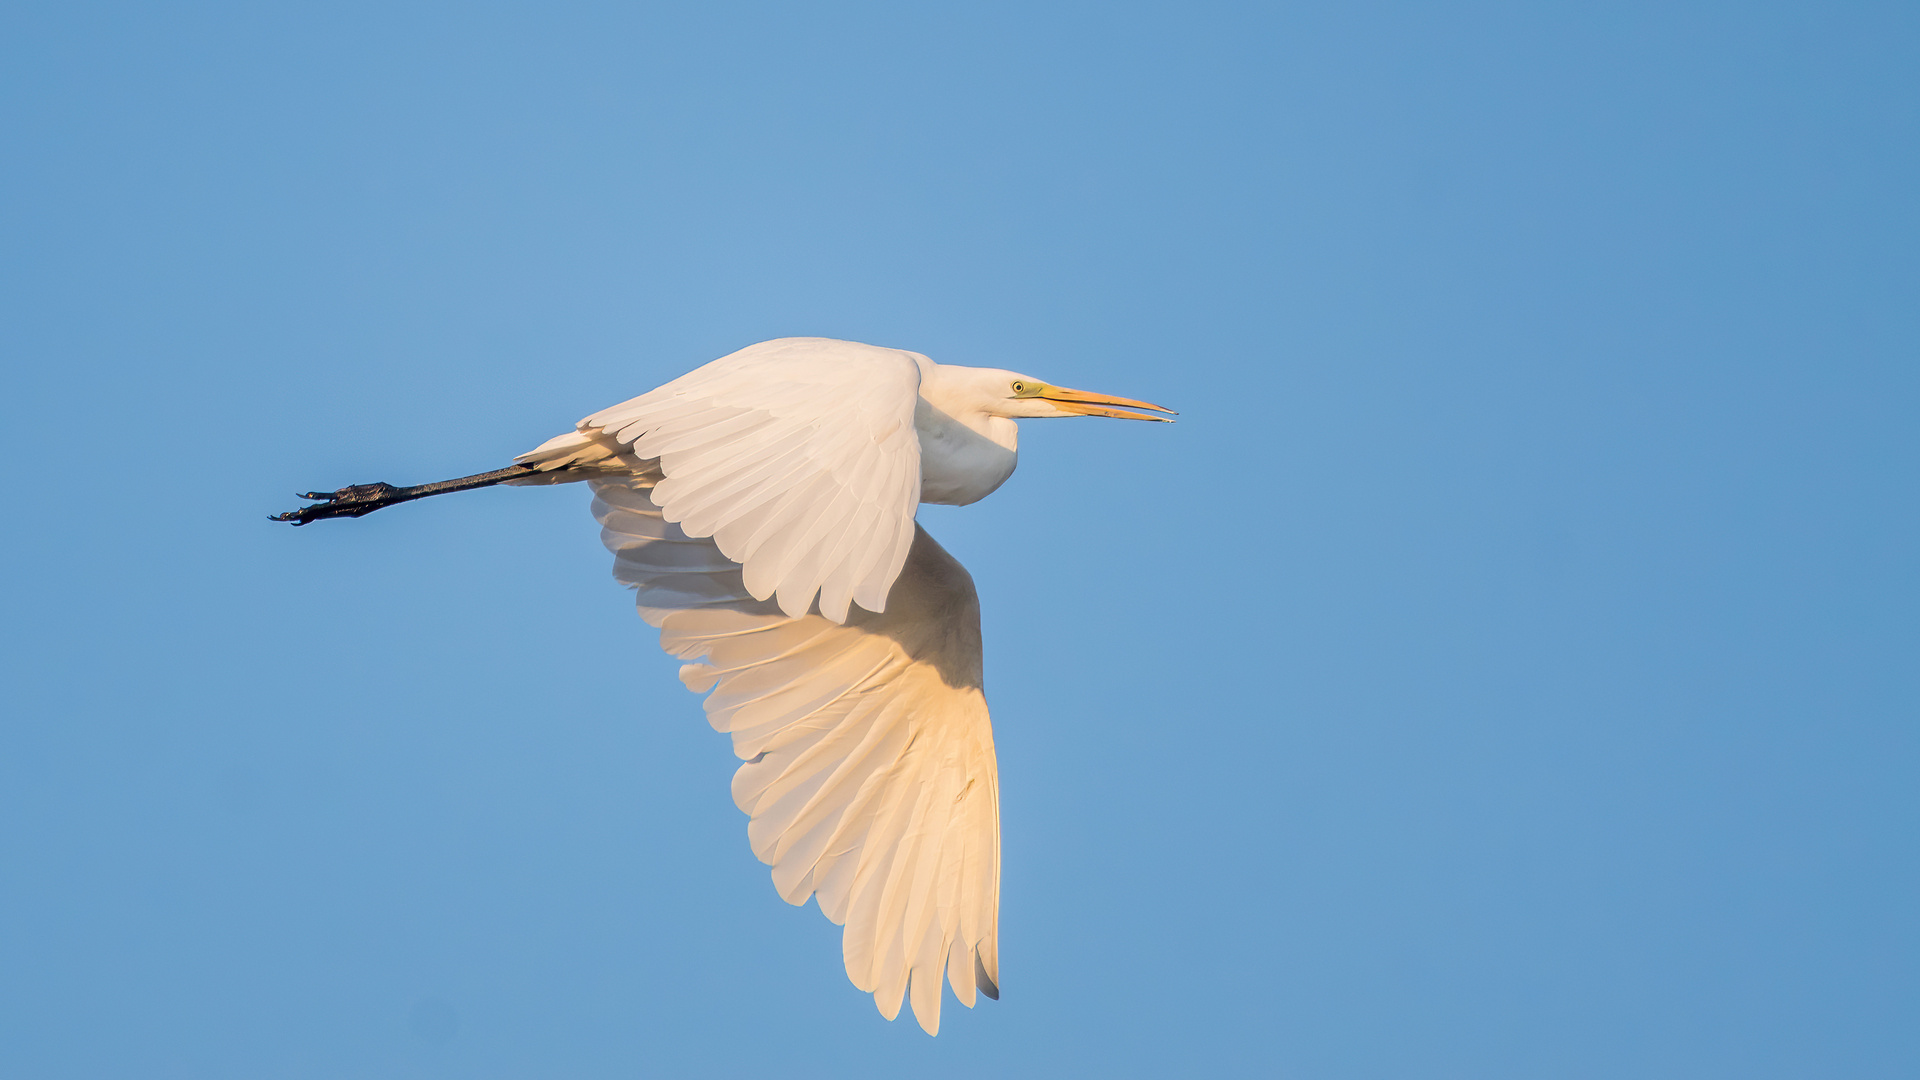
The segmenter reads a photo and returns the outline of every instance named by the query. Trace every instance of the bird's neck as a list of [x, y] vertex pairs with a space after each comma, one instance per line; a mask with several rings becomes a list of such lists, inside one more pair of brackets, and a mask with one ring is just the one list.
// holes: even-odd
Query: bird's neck
[[982, 407], [969, 405], [964, 385], [956, 387], [938, 378], [938, 369], [923, 378], [921, 393], [915, 412], [915, 426], [921, 450], [922, 502], [967, 505], [993, 492], [1011, 475], [1017, 462], [1018, 427], [1012, 419], [990, 414]]
[[[991, 395], [982, 392], [980, 377], [988, 373], [981, 370], [962, 366], [940, 365], [929, 361], [923, 366], [920, 396], [923, 405], [938, 415], [940, 422], [957, 424], [1009, 452], [1017, 452], [1018, 428], [1013, 419], [988, 412]], [[922, 419], [926, 411], [924, 407], [916, 417], [916, 425], [927, 427]]]
[[[957, 432], [940, 430], [957, 426], [1008, 453], [1017, 453], [1019, 429], [1015, 421], [1009, 418], [989, 414], [983, 411], [966, 411], [950, 413], [932, 406], [932, 424], [922, 428], [923, 434], [929, 430], [938, 431], [946, 438], [969, 442], [974, 440], [960, 437]], [[920, 416], [917, 412], [915, 425], [920, 426]]]

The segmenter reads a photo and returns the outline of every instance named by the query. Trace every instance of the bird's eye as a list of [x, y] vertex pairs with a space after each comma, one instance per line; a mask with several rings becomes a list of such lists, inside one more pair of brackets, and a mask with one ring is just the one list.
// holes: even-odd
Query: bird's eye
[[1011, 384], [1012, 391], [1017, 394], [1024, 392], [1026, 385], [1023, 381], [1016, 381]]

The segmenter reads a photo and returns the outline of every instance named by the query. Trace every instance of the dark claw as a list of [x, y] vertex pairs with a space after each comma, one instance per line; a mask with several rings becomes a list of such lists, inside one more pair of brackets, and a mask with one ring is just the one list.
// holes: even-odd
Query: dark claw
[[385, 506], [414, 497], [405, 490], [383, 482], [370, 484], [354, 485], [331, 492], [305, 492], [296, 497], [313, 501], [312, 505], [269, 517], [273, 521], [302, 525], [325, 518], [363, 516]]

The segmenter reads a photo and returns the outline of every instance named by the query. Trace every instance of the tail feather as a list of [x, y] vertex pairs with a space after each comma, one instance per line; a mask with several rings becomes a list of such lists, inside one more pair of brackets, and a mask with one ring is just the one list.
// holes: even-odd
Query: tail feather
[[520, 486], [564, 483], [613, 474], [660, 477], [657, 460], [638, 458], [612, 437], [594, 429], [569, 432], [549, 440], [532, 450], [517, 456], [514, 463], [538, 468], [541, 473], [507, 481]]

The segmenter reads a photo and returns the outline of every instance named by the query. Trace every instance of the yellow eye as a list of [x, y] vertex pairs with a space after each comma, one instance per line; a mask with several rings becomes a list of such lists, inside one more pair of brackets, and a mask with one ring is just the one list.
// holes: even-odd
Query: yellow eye
[[1026, 384], [1020, 381], [1016, 381], [1011, 384], [1012, 391], [1017, 394], [1024, 392], [1026, 388]]

